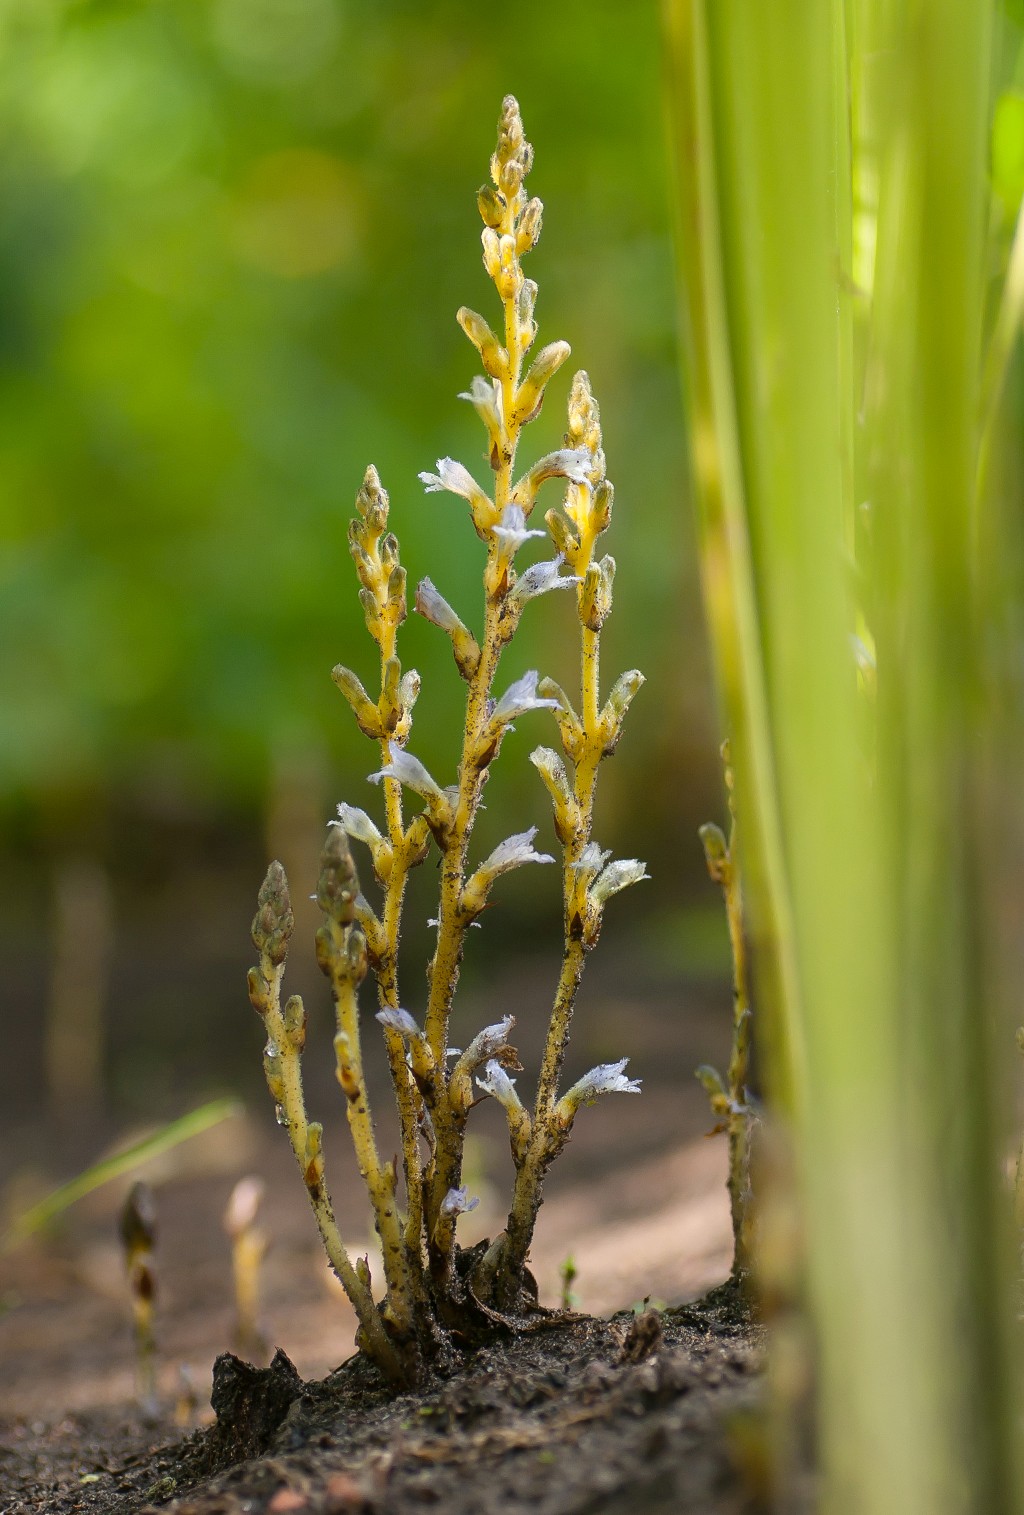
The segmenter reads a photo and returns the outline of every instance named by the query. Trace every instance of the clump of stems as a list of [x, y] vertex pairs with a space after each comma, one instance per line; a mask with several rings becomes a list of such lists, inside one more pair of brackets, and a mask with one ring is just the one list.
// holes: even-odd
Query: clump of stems
[[696, 1074], [709, 1096], [712, 1111], [718, 1123], [714, 1132], [727, 1132], [729, 1148], [728, 1186], [734, 1242], [733, 1274], [738, 1276], [746, 1272], [750, 1264], [751, 1236], [750, 1136], [752, 1116], [748, 1086], [752, 1021], [737, 830], [733, 769], [728, 741], [722, 747], [730, 821], [728, 841], [719, 826], [709, 823], [699, 829], [709, 875], [723, 892], [731, 950], [733, 1015], [731, 1055], [725, 1079], [713, 1066], [701, 1065]]
[[[328, 1256], [357, 1313], [359, 1346], [396, 1382], [416, 1382], [429, 1360], [481, 1329], [520, 1324], [538, 1309], [527, 1262], [546, 1171], [568, 1139], [578, 1108], [606, 1092], [639, 1092], [622, 1061], [595, 1068], [563, 1092], [561, 1078], [585, 956], [597, 941], [609, 896], [647, 876], [638, 859], [616, 861], [591, 838], [597, 769], [617, 745], [628, 706], [644, 680], [637, 670], [621, 675], [603, 704], [600, 695], [600, 635], [612, 607], [615, 560], [596, 551], [613, 513], [598, 407], [583, 371], [572, 380], [564, 445], [516, 475], [520, 431], [539, 413], [549, 382], [570, 355], [567, 342], [548, 343], [524, 366], [536, 337], [536, 286], [521, 270], [541, 231], [542, 204], [524, 189], [533, 154], [511, 95], [503, 103], [490, 180], [478, 193], [484, 261], [503, 308], [500, 336], [477, 312], [462, 308], [457, 318], [484, 367], [465, 394], [484, 425], [493, 484], [486, 491], [463, 465], [448, 457], [420, 476], [428, 493], [447, 491], [467, 501], [472, 526], [485, 547], [482, 628], [475, 635], [428, 578], [418, 584], [414, 609], [449, 637], [458, 672], [468, 685], [458, 773], [452, 785], [439, 785], [408, 749], [420, 678], [399, 663], [396, 635], [407, 614], [406, 574], [389, 521], [389, 500], [375, 468], [367, 468], [349, 535], [368, 630], [379, 652], [379, 694], [372, 697], [356, 673], [340, 665], [332, 673], [362, 732], [379, 747], [384, 827], [362, 810], [342, 803], [324, 844], [317, 898], [325, 920], [317, 935], [317, 960], [331, 984], [337, 1017], [336, 1060], [355, 1150], [382, 1245], [384, 1292], [378, 1303], [365, 1260], [350, 1261], [325, 1184], [321, 1126], [307, 1121], [300, 1070], [307, 1013], [296, 995], [281, 1005], [281, 980], [294, 920], [281, 864], [269, 868], [252, 932], [261, 959], [250, 975], [250, 996], [267, 1029], [265, 1076], [298, 1161]], [[533, 1106], [528, 1110], [516, 1089], [511, 1014], [482, 1029], [458, 1055], [449, 1047], [449, 1025], [467, 931], [479, 918], [499, 877], [516, 867], [555, 860], [534, 848], [536, 827], [509, 837], [479, 864], [470, 860], [470, 842], [484, 786], [513, 720], [536, 711], [553, 713], [561, 751], [540, 745], [530, 756], [552, 800], [555, 835], [562, 851], [563, 956]], [[455, 1240], [458, 1216], [476, 1205], [462, 1181], [464, 1139], [470, 1108], [488, 1094], [505, 1109], [516, 1177], [506, 1226], [493, 1241], [463, 1253]], [[529, 670], [492, 695], [500, 661], [531, 601], [559, 587], [574, 593], [580, 629], [579, 704], [555, 683]], [[398, 952], [406, 881], [434, 846], [440, 855], [440, 892], [426, 1003], [419, 1018], [403, 1006], [399, 991]], [[393, 1082], [401, 1131], [401, 1168], [378, 1151], [363, 1069], [358, 991], [368, 972], [376, 978], [379, 1022]], [[365, 845], [383, 899], [375, 909], [360, 891], [349, 839]], [[564, 484], [562, 508], [547, 510], [545, 531], [528, 527], [540, 486], [552, 478]], [[554, 556], [517, 570], [516, 556], [530, 537], [549, 538]], [[403, 789], [414, 800], [411, 818], [404, 811]]]

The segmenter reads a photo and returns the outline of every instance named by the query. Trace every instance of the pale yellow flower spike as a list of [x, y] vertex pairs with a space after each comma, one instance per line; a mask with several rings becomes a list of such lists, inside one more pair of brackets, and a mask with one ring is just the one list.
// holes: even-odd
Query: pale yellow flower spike
[[[299, 1070], [306, 1017], [296, 998], [280, 1009], [280, 978], [292, 923], [283, 873], [275, 863], [267, 876], [253, 933], [261, 961], [250, 977], [250, 994], [268, 1029], [266, 1077], [295, 1150], [328, 1254], [360, 1318], [359, 1343], [391, 1380], [415, 1384], [430, 1360], [452, 1354], [453, 1331], [465, 1342], [537, 1307], [523, 1280], [545, 1170], [565, 1141], [579, 1107], [605, 1092], [638, 1092], [621, 1061], [592, 1070], [560, 1097], [558, 1086], [584, 954], [596, 943], [607, 898], [646, 875], [637, 860], [612, 862], [590, 839], [598, 764], [617, 742], [627, 706], [643, 680], [637, 671], [622, 676], [602, 709], [599, 686], [599, 636], [611, 606], [614, 560], [595, 560], [595, 543], [611, 522], [612, 489], [606, 478], [598, 411], [585, 373], [573, 380], [565, 444], [515, 476], [520, 434], [541, 408], [548, 385], [570, 354], [567, 342], [550, 343], [525, 364], [537, 335], [535, 283], [524, 276], [521, 260], [539, 241], [543, 207], [524, 185], [533, 157], [513, 96], [504, 100], [489, 184], [479, 191], [483, 260], [503, 310], [499, 333], [479, 314], [463, 307], [457, 317], [484, 367], [464, 395], [484, 424], [492, 480], [486, 489], [463, 464], [447, 456], [419, 476], [428, 494], [449, 493], [465, 501], [473, 528], [486, 546], [482, 632], [474, 634], [429, 578], [416, 589], [415, 610], [448, 636], [467, 695], [457, 782], [443, 788], [408, 749], [419, 676], [400, 667], [396, 634], [406, 614], [406, 583], [397, 540], [388, 528], [389, 501], [374, 467], [367, 470], [349, 535], [367, 628], [380, 653], [380, 693], [375, 699], [354, 671], [340, 666], [332, 673], [361, 730], [380, 747], [384, 829], [363, 810], [342, 803], [323, 855], [318, 896], [326, 920], [317, 937], [318, 960], [331, 982], [337, 1017], [336, 1060], [356, 1153], [381, 1239], [386, 1297], [375, 1305], [365, 1262], [353, 1265], [341, 1242], [325, 1186], [319, 1127], [306, 1121]], [[536, 827], [510, 837], [479, 864], [469, 862], [470, 841], [484, 786], [511, 722], [538, 710], [553, 714], [566, 756], [538, 747], [532, 758], [553, 800], [555, 833], [563, 849], [564, 957], [532, 1117], [516, 1091], [510, 1014], [479, 1032], [460, 1055], [448, 1047], [448, 1027], [466, 937], [506, 871], [555, 859], [533, 846]], [[477, 1203], [461, 1183], [464, 1135], [471, 1108], [483, 1094], [497, 1099], [506, 1113], [517, 1180], [508, 1226], [471, 1268], [460, 1264], [456, 1222]], [[575, 590], [581, 633], [580, 713], [563, 691], [531, 669], [494, 694], [499, 661], [530, 601], [561, 586]], [[422, 1026], [399, 1002], [397, 955], [407, 877], [434, 841], [441, 855], [437, 935]], [[377, 980], [379, 1012], [400, 1118], [406, 1209], [399, 1204], [396, 1162], [380, 1160], [363, 1073], [357, 994], [370, 969]], [[366, 845], [384, 901], [376, 909], [360, 894], [347, 837]], [[563, 510], [547, 512], [547, 532], [528, 525], [542, 486], [553, 478], [567, 486]], [[515, 557], [527, 541], [550, 534], [555, 555], [518, 571]], [[403, 817], [402, 788], [421, 806], [407, 826]]]

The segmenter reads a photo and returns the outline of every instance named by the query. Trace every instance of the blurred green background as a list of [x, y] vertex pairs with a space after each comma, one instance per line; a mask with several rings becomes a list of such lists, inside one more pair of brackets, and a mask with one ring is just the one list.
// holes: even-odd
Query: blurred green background
[[[546, 202], [544, 232], [528, 272], [539, 282], [540, 342], [568, 338], [601, 403], [617, 509], [607, 544], [619, 563], [615, 611], [605, 638], [605, 679], [638, 665], [649, 677], [599, 791], [598, 836], [620, 854], [648, 857], [655, 881], [618, 902], [607, 951], [642, 950], [668, 973], [720, 961], [724, 939], [694, 829], [720, 808], [716, 745], [685, 478], [662, 112], [658, 6], [518, 4], [513, 20], [482, 6], [345, 0], [7, 0], [0, 14], [0, 808], [4, 833], [1, 936], [7, 1051], [21, 1070], [7, 1107], [27, 1114], [46, 1084], [58, 1111], [100, 1104], [117, 1116], [179, 1110], [187, 1093], [258, 1080], [242, 980], [252, 902], [268, 853], [283, 854], [297, 896], [312, 887], [321, 828], [340, 798], [373, 809], [379, 799], [364, 781], [375, 757], [328, 677], [337, 660], [375, 678], [344, 533], [365, 464], [379, 465], [411, 584], [427, 572], [472, 625], [477, 619], [481, 549], [459, 500], [424, 495], [415, 475], [449, 453], [487, 477], [478, 419], [456, 396], [478, 369], [453, 313], [464, 302], [494, 318], [494, 294], [480, 264], [475, 190], [484, 178], [502, 94], [516, 92], [537, 157], [529, 188]], [[444, 636], [411, 616], [399, 650], [424, 678], [411, 747], [445, 783], [453, 776], [462, 690]], [[506, 746], [489, 791], [479, 846], [536, 821], [549, 836], [548, 804], [525, 755], [553, 733], [534, 715]], [[504, 679], [532, 666], [572, 684], [575, 636], [567, 605], [554, 595], [535, 604], [504, 666]], [[498, 951], [558, 927], [557, 879], [511, 878], [487, 930]], [[526, 461], [559, 442], [568, 368], [523, 443]]]

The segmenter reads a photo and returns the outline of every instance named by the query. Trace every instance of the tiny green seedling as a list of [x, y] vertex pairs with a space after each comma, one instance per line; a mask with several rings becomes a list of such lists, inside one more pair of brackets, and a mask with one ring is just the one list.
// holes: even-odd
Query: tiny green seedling
[[730, 820], [729, 839], [714, 823], [701, 826], [700, 836], [710, 877], [722, 890], [728, 924], [733, 970], [733, 1032], [731, 1056], [725, 1080], [712, 1066], [702, 1065], [695, 1074], [706, 1091], [717, 1123], [712, 1134], [726, 1132], [729, 1144], [729, 1172], [728, 1181], [734, 1241], [734, 1275], [746, 1273], [750, 1259], [750, 1147], [751, 1107], [748, 1086], [751, 1043], [751, 1010], [741, 882], [738, 854], [733, 772], [728, 741], [722, 747]]
[[578, 1276], [578, 1270], [574, 1257], [571, 1253], [564, 1260], [560, 1266], [559, 1271], [561, 1282], [561, 1309], [566, 1312], [576, 1309], [579, 1303], [578, 1297], [574, 1291], [573, 1286]]
[[[489, 184], [479, 191], [484, 264], [503, 306], [502, 336], [465, 307], [457, 315], [484, 368], [465, 395], [484, 425], [492, 483], [487, 491], [462, 464], [446, 457], [420, 476], [428, 493], [449, 492], [463, 499], [484, 550], [482, 627], [476, 635], [427, 578], [416, 588], [415, 610], [449, 637], [458, 672], [468, 684], [458, 772], [450, 785], [439, 784], [408, 749], [420, 678], [398, 661], [396, 635], [407, 614], [406, 575], [389, 522], [389, 501], [375, 468], [367, 469], [349, 533], [367, 628], [379, 654], [380, 694], [373, 698], [355, 672], [340, 666], [332, 674], [363, 733], [379, 747], [384, 826], [353, 805], [341, 804], [323, 850], [317, 898], [325, 920], [317, 935], [317, 961], [331, 984], [336, 1013], [336, 1074], [345, 1097], [352, 1138], [381, 1241], [385, 1291], [378, 1305], [365, 1259], [353, 1262], [341, 1238], [325, 1179], [321, 1126], [307, 1118], [300, 1071], [307, 1013], [297, 995], [282, 1003], [281, 982], [293, 924], [287, 881], [279, 862], [267, 871], [252, 932], [261, 959], [250, 975], [250, 996], [266, 1027], [265, 1072], [280, 1122], [287, 1130], [330, 1261], [357, 1312], [359, 1345], [394, 1383], [416, 1383], [428, 1362], [482, 1330], [520, 1325], [539, 1308], [526, 1266], [546, 1172], [567, 1141], [579, 1107], [608, 1092], [640, 1092], [621, 1061], [595, 1068], [563, 1092], [559, 1087], [585, 958], [597, 941], [608, 899], [647, 875], [638, 860], [613, 861], [591, 836], [598, 767], [618, 744], [627, 709], [644, 680], [637, 670], [621, 675], [603, 704], [599, 694], [600, 634], [611, 611], [615, 560], [596, 551], [613, 513], [599, 415], [586, 373], [578, 372], [571, 385], [564, 446], [515, 475], [521, 430], [539, 413], [549, 383], [570, 354], [567, 342], [550, 343], [523, 369], [538, 330], [534, 317], [537, 288], [520, 266], [541, 235], [542, 202], [527, 196], [524, 181], [533, 159], [514, 98], [504, 100]], [[495, 883], [513, 868], [556, 861], [533, 847], [536, 827], [510, 837], [481, 862], [470, 862], [470, 844], [484, 786], [512, 722], [535, 712], [552, 713], [562, 751], [539, 745], [530, 756], [551, 798], [562, 866], [563, 954], [533, 1107], [524, 1106], [511, 1075], [520, 1070], [509, 1014], [481, 1030], [461, 1053], [449, 1048], [449, 1024], [467, 932], [481, 917]], [[505, 1111], [516, 1177], [506, 1226], [494, 1240], [464, 1253], [455, 1241], [458, 1216], [474, 1206], [462, 1177], [465, 1130], [472, 1106], [487, 1094]], [[529, 670], [492, 695], [502, 656], [536, 599], [559, 588], [573, 595], [580, 629], [579, 703], [553, 682]], [[428, 993], [421, 1019], [404, 1006], [399, 993], [398, 948], [406, 880], [434, 846], [440, 855], [440, 895]], [[380, 1022], [401, 1124], [401, 1168], [378, 1151], [364, 1073], [358, 989], [369, 972], [376, 978]], [[376, 907], [361, 893], [349, 839], [365, 845], [382, 899]], [[552, 479], [564, 485], [562, 508], [546, 512], [546, 532], [528, 526], [541, 486]], [[554, 555], [521, 569], [515, 560], [529, 539], [548, 537]], [[415, 800], [411, 819], [403, 812], [403, 790]]]

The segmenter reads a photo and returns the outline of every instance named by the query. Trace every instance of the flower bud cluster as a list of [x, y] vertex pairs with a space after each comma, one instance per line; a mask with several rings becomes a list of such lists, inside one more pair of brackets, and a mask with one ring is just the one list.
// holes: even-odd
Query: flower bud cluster
[[375, 467], [369, 466], [356, 499], [357, 516], [349, 524], [349, 546], [361, 586], [359, 594], [369, 632], [380, 649], [382, 660], [382, 685], [380, 697], [374, 702], [355, 673], [339, 663], [331, 675], [352, 709], [360, 730], [373, 740], [383, 740], [393, 737], [401, 743], [408, 739], [414, 705], [420, 689], [420, 678], [414, 669], [404, 674], [394, 651], [396, 630], [407, 616], [405, 569], [400, 565], [398, 539], [387, 530], [389, 502]]
[[350, 522], [349, 545], [361, 585], [360, 598], [365, 613], [367, 628], [378, 643], [383, 640], [386, 627], [396, 628], [406, 617], [406, 574], [399, 561], [399, 544], [393, 533], [387, 531], [389, 500], [374, 466], [370, 465], [366, 471], [362, 485], [356, 496], [357, 517]]
[[294, 926], [294, 919], [286, 875], [281, 864], [275, 860], [270, 866], [258, 895], [257, 910], [251, 929], [253, 941], [260, 953], [272, 966], [277, 967], [284, 963]]
[[555, 546], [581, 581], [578, 598], [581, 621], [591, 630], [598, 631], [611, 610], [611, 596], [615, 565], [609, 556], [595, 564], [593, 557], [596, 540], [610, 525], [614, 495], [614, 488], [607, 479], [598, 404], [592, 393], [588, 375], [582, 370], [575, 375], [570, 393], [565, 446], [582, 459], [581, 476], [572, 476], [561, 510], [548, 510], [545, 520]]

